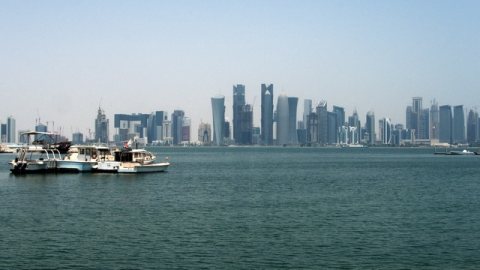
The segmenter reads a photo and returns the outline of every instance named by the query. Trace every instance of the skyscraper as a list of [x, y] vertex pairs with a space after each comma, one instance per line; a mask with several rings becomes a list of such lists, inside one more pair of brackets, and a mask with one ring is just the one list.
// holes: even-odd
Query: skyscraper
[[407, 129], [415, 130], [415, 139], [428, 139], [430, 130], [429, 129], [429, 121], [430, 123], [429, 114], [429, 109], [423, 109], [422, 104], [424, 100], [420, 97], [412, 97], [412, 106], [407, 107], [407, 117], [406, 121], [407, 125]]
[[240, 137], [238, 141], [235, 143], [243, 145], [248, 145], [252, 144], [253, 140], [252, 135], [253, 137], [253, 110], [251, 106], [252, 105], [247, 104], [242, 107], [242, 109], [240, 113]]
[[324, 145], [328, 143], [328, 119], [327, 102], [323, 100], [317, 105], [316, 109], [316, 113], [318, 116], [318, 135], [317, 142], [322, 145]]
[[467, 141], [469, 144], [473, 144], [477, 142], [477, 140], [478, 134], [477, 136], [478, 128], [477, 129], [478, 121], [478, 113], [472, 110], [470, 110], [468, 114], [467, 123]]
[[453, 143], [456, 144], [460, 144], [465, 143], [465, 119], [463, 105], [457, 105], [459, 106], [454, 106], [453, 127]]
[[224, 131], [223, 132], [225, 121], [225, 109], [224, 100], [225, 100], [224, 96], [219, 95], [211, 98], [212, 105], [213, 123], [213, 144], [219, 146], [223, 145]]
[[144, 143], [148, 143], [148, 120], [151, 114], [114, 114], [115, 141], [120, 142], [127, 141], [136, 138], [137, 142]]
[[332, 145], [337, 143], [338, 135], [337, 115], [335, 112], [327, 112], [327, 143]]
[[306, 128], [308, 126], [307, 121], [308, 123], [308, 117], [312, 111], [312, 100], [310, 99], [305, 99], [304, 102], [303, 120], [303, 121]]
[[273, 88], [273, 84], [267, 85], [262, 83], [261, 88], [261, 140], [264, 145], [272, 145], [273, 143]]
[[183, 122], [185, 114], [183, 110], [174, 110], [171, 117], [172, 125], [172, 134], [173, 144], [176, 145], [180, 144], [182, 140], [183, 128]]
[[355, 128], [354, 132], [357, 133], [353, 135], [354, 140], [350, 143], [355, 144], [359, 143], [360, 139], [362, 139], [360, 136], [361, 124], [356, 108], [353, 112], [352, 117], [351, 115], [348, 119], [348, 125], [351, 127], [355, 127]]
[[366, 122], [365, 126], [367, 134], [368, 134], [368, 138], [366, 138], [366, 140], [367, 144], [372, 145], [374, 145], [376, 142], [375, 122], [375, 116], [373, 111], [369, 111], [367, 114], [366, 118]]
[[205, 145], [209, 145], [211, 142], [211, 125], [207, 123], [200, 123], [198, 130], [198, 141]]
[[380, 139], [383, 145], [388, 145], [392, 144], [392, 127], [391, 120], [388, 118], [384, 118], [379, 120], [379, 125], [380, 133], [379, 131], [380, 137]]
[[451, 106], [449, 105], [444, 105], [439, 107], [439, 142], [452, 144], [452, 113]]
[[16, 143], [16, 123], [15, 119], [11, 116], [10, 115], [7, 119], [7, 127], [6, 125], [7, 131], [7, 142], [12, 143]]
[[233, 136], [235, 143], [239, 143], [241, 140], [241, 132], [242, 134], [241, 127], [241, 116], [244, 104], [245, 105], [246, 104], [245, 99], [245, 86], [240, 84], [233, 86]]
[[298, 144], [297, 127], [297, 112], [298, 98], [296, 97], [288, 97], [289, 121], [289, 144]]
[[431, 140], [438, 140], [439, 138], [439, 110], [438, 103], [434, 100], [433, 99], [432, 104], [430, 110], [430, 136], [429, 136]]
[[277, 143], [280, 145], [285, 145], [289, 144], [290, 140], [289, 133], [289, 103], [288, 98], [286, 95], [282, 94], [278, 97], [277, 104]]
[[95, 141], [97, 142], [104, 143], [108, 143], [109, 141], [109, 121], [106, 117], [106, 115], [104, 111], [99, 106], [97, 113], [97, 117], [95, 120]]

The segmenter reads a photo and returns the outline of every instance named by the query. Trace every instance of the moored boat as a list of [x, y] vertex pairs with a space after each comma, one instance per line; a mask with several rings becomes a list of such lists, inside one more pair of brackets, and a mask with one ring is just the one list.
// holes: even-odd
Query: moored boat
[[57, 170], [60, 172], [90, 172], [96, 167], [98, 160], [113, 160], [113, 156], [111, 156], [110, 150], [107, 146], [89, 145], [73, 145], [70, 149], [65, 157], [57, 162]]
[[35, 147], [28, 147], [19, 149], [17, 157], [9, 163], [11, 166], [11, 172], [14, 174], [42, 173], [53, 172], [56, 170], [56, 165], [61, 156], [58, 150], [46, 149]]
[[135, 173], [160, 172], [166, 171], [170, 165], [167, 159], [165, 162], [156, 162], [156, 157], [150, 152], [144, 149], [132, 149], [128, 148], [120, 151], [114, 151], [114, 157], [115, 157], [113, 161], [108, 160], [104, 161], [99, 161], [96, 166], [96, 171], [101, 172]]

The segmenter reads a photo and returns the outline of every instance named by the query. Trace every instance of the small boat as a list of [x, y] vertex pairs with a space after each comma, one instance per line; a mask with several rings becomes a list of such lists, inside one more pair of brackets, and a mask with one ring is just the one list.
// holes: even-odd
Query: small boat
[[445, 151], [441, 151], [439, 152], [435, 150], [434, 154], [437, 155], [477, 155], [480, 153], [476, 152], [470, 151], [466, 149], [462, 150], [463, 151], [456, 150], [452, 150], [448, 151], [446, 148]]
[[[27, 143], [27, 144], [23, 146], [17, 150], [17, 157], [9, 163], [11, 166], [10, 171], [14, 174], [43, 173], [56, 171], [57, 161], [61, 159], [61, 153], [56, 149], [50, 148], [49, 145], [45, 145], [31, 144]], [[41, 132], [30, 131], [20, 134], [27, 137], [27, 142], [30, 142], [31, 136], [44, 135], [50, 136], [54, 135], [53, 133]]]
[[107, 146], [87, 145], [73, 145], [69, 150], [66, 156], [61, 160], [57, 161], [57, 170], [60, 172], [91, 172], [96, 166], [98, 161], [102, 159], [105, 160], [113, 160], [113, 156], [111, 155], [110, 150]]
[[161, 172], [166, 171], [170, 164], [168, 161], [156, 163], [155, 161], [156, 157], [150, 152], [143, 149], [133, 149], [128, 148], [114, 152], [114, 161], [107, 160], [98, 162], [95, 169], [98, 172], [107, 172], [130, 173], [138, 173], [157, 172]]
[[11, 148], [7, 145], [3, 144], [0, 144], [0, 153], [15, 153], [15, 150]]
[[450, 155], [475, 155], [476, 153], [465, 149], [462, 151], [450, 151]]
[[61, 158], [61, 156], [58, 150], [37, 148], [37, 147], [20, 148], [17, 157], [9, 163], [11, 166], [11, 172], [14, 174], [42, 173], [52, 172], [56, 170], [56, 165], [57, 161]]

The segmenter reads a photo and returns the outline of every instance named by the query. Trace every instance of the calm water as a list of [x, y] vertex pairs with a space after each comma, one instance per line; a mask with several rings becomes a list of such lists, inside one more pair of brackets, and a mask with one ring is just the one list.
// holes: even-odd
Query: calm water
[[0, 155], [0, 269], [109, 269], [206, 268], [229, 269], [332, 268], [437, 269], [480, 268], [480, 156], [434, 156], [430, 149], [342, 149], [286, 148], [157, 148], [158, 156], [169, 156], [173, 164], [168, 173], [136, 175], [83, 174], [14, 176], [9, 174], [6, 163], [12, 156]]

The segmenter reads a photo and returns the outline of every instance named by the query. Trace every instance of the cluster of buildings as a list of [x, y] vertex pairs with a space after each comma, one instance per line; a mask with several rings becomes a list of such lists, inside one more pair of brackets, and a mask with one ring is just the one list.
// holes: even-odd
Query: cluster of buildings
[[[326, 101], [320, 101], [314, 106], [311, 99], [303, 99], [303, 114], [297, 119], [298, 98], [280, 94], [274, 101], [274, 84], [262, 84], [260, 88], [261, 98], [260, 126], [255, 126], [253, 104], [248, 104], [245, 97], [246, 89], [243, 84], [233, 85], [232, 122], [225, 117], [225, 96], [216, 96], [211, 98], [213, 118], [212, 124], [201, 122], [198, 129], [198, 143], [205, 145], [294, 145], [317, 146], [344, 145], [348, 146], [365, 145], [393, 145], [397, 146], [422, 145], [480, 145], [480, 120], [478, 112], [471, 109], [467, 112], [463, 106], [439, 105], [434, 99], [428, 107], [424, 107], [422, 97], [413, 97], [411, 105], [406, 107], [405, 125], [392, 123], [390, 119], [385, 117], [376, 121], [374, 111], [367, 112], [363, 126], [361, 119], [355, 109], [351, 115], [347, 116], [343, 107], [334, 105], [330, 111]], [[110, 143], [112, 138], [115, 143], [120, 144], [131, 139], [145, 145], [183, 145], [191, 143], [191, 121], [182, 110], [174, 110], [171, 115], [164, 111], [157, 111], [150, 113], [114, 114], [114, 135], [110, 136], [110, 122], [104, 111], [99, 106], [96, 117], [94, 133], [85, 138], [83, 132], [72, 133], [72, 144], [93, 143]], [[11, 115], [4, 123], [0, 123], [1, 143], [26, 143], [20, 135], [25, 131], [16, 132], [15, 120]], [[48, 125], [43, 124], [37, 118], [35, 131], [48, 132]], [[54, 139], [57, 142], [68, 139], [58, 134]], [[40, 136], [37, 140], [47, 139]]]
[[[119, 143], [127, 141], [132, 139], [141, 144], [162, 145], [181, 145], [190, 143], [190, 130], [191, 122], [190, 118], [186, 116], [184, 110], [174, 110], [170, 119], [167, 111], [157, 111], [150, 113], [118, 114], [114, 114], [114, 125], [115, 132], [113, 136], [113, 141]], [[109, 122], [103, 110], [99, 108], [95, 122], [95, 136], [94, 141], [106, 143], [109, 142]]]
[[366, 115], [364, 125], [361, 124], [361, 120], [356, 110], [350, 116], [346, 116], [344, 107], [334, 106], [329, 110], [326, 101], [321, 101], [314, 107], [311, 99], [305, 99], [303, 103], [303, 115], [301, 119], [297, 119], [297, 108], [299, 99], [295, 97], [290, 97], [283, 94], [279, 95], [274, 106], [274, 91], [273, 84], [261, 84], [261, 127], [255, 127], [253, 123], [253, 106], [245, 102], [245, 86], [240, 84], [233, 86], [233, 118], [232, 125], [225, 117], [225, 96], [216, 96], [211, 98], [213, 117], [213, 131], [209, 124], [201, 123], [199, 127], [199, 142], [206, 144], [211, 142], [215, 145], [225, 145], [229, 144], [244, 145], [305, 145], [312, 146], [345, 145], [349, 146], [362, 145], [394, 145], [398, 146], [411, 145], [454, 145], [467, 144], [474, 145], [480, 143], [480, 119], [477, 112], [470, 110], [466, 119], [463, 105], [454, 106], [446, 105], [438, 106], [437, 101], [432, 102], [430, 108], [423, 108], [423, 99], [419, 97], [413, 97], [411, 105], [406, 108], [406, 124], [394, 124], [390, 119], [385, 117], [380, 119], [376, 122], [374, 112], [370, 111]]

